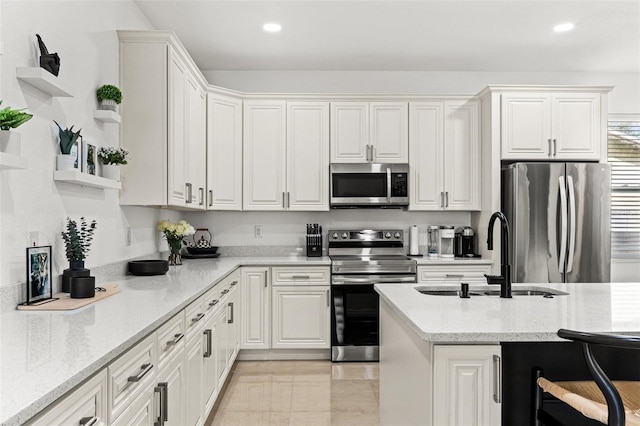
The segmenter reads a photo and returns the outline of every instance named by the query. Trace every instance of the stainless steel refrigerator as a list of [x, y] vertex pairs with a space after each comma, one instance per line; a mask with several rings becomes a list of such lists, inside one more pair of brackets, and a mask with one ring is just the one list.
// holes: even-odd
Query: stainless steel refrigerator
[[610, 165], [597, 163], [515, 163], [502, 170], [502, 208], [510, 224], [510, 255], [513, 282], [546, 283], [609, 282], [611, 258], [610, 225], [610, 198], [611, 190]]

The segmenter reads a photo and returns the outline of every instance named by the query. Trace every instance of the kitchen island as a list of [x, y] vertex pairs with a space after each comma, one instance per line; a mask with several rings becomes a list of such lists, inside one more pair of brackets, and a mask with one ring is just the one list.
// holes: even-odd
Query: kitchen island
[[[380, 418], [383, 425], [401, 424], [442, 425], [467, 424], [498, 425], [502, 422], [502, 398], [505, 394], [506, 382], [513, 378], [504, 376], [503, 352], [513, 353], [532, 352], [532, 348], [567, 347], [556, 334], [558, 329], [565, 328], [594, 332], [611, 332], [625, 334], [640, 334], [640, 315], [637, 308], [640, 297], [640, 285], [633, 283], [591, 283], [587, 284], [539, 284], [545, 287], [569, 293], [551, 298], [539, 296], [515, 296], [511, 299], [501, 299], [496, 296], [473, 296], [467, 300], [456, 296], [434, 296], [421, 294], [416, 289], [421, 284], [376, 284], [376, 290], [380, 295]], [[472, 290], [497, 288], [472, 286]], [[522, 285], [513, 284], [514, 290]]]

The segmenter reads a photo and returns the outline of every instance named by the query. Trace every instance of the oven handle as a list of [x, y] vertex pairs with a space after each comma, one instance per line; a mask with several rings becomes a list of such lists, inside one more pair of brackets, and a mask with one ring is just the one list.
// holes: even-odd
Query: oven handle
[[380, 283], [416, 283], [416, 275], [401, 275], [383, 276], [377, 275], [345, 276], [338, 276], [334, 275], [331, 279], [331, 285], [368, 285]]

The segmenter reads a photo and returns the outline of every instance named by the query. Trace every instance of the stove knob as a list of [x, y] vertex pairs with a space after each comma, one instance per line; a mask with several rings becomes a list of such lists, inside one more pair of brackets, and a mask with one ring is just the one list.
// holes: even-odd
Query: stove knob
[[386, 234], [385, 232], [385, 238], [391, 238], [391, 233], [387, 232]]
[[339, 235], [338, 233], [334, 232], [331, 237], [333, 238], [331, 239], [338, 239]]
[[344, 234], [343, 232], [341, 236], [343, 239], [347, 239], [348, 235], [346, 232]]
[[402, 235], [398, 232], [397, 231], [394, 235], [394, 238], [399, 239], [401, 236]]

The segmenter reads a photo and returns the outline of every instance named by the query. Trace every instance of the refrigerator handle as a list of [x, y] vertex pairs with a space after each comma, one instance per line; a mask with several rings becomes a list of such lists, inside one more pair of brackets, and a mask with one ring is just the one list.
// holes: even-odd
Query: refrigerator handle
[[569, 213], [570, 225], [569, 244], [568, 263], [566, 272], [568, 273], [572, 271], [573, 261], [575, 249], [576, 231], [576, 207], [575, 194], [572, 176], [567, 176], [567, 184], [569, 192]]
[[559, 179], [560, 204], [561, 206], [561, 229], [560, 248], [558, 264], [558, 269], [560, 273], [564, 273], [564, 266], [567, 246], [567, 197], [564, 176], [560, 176]]

